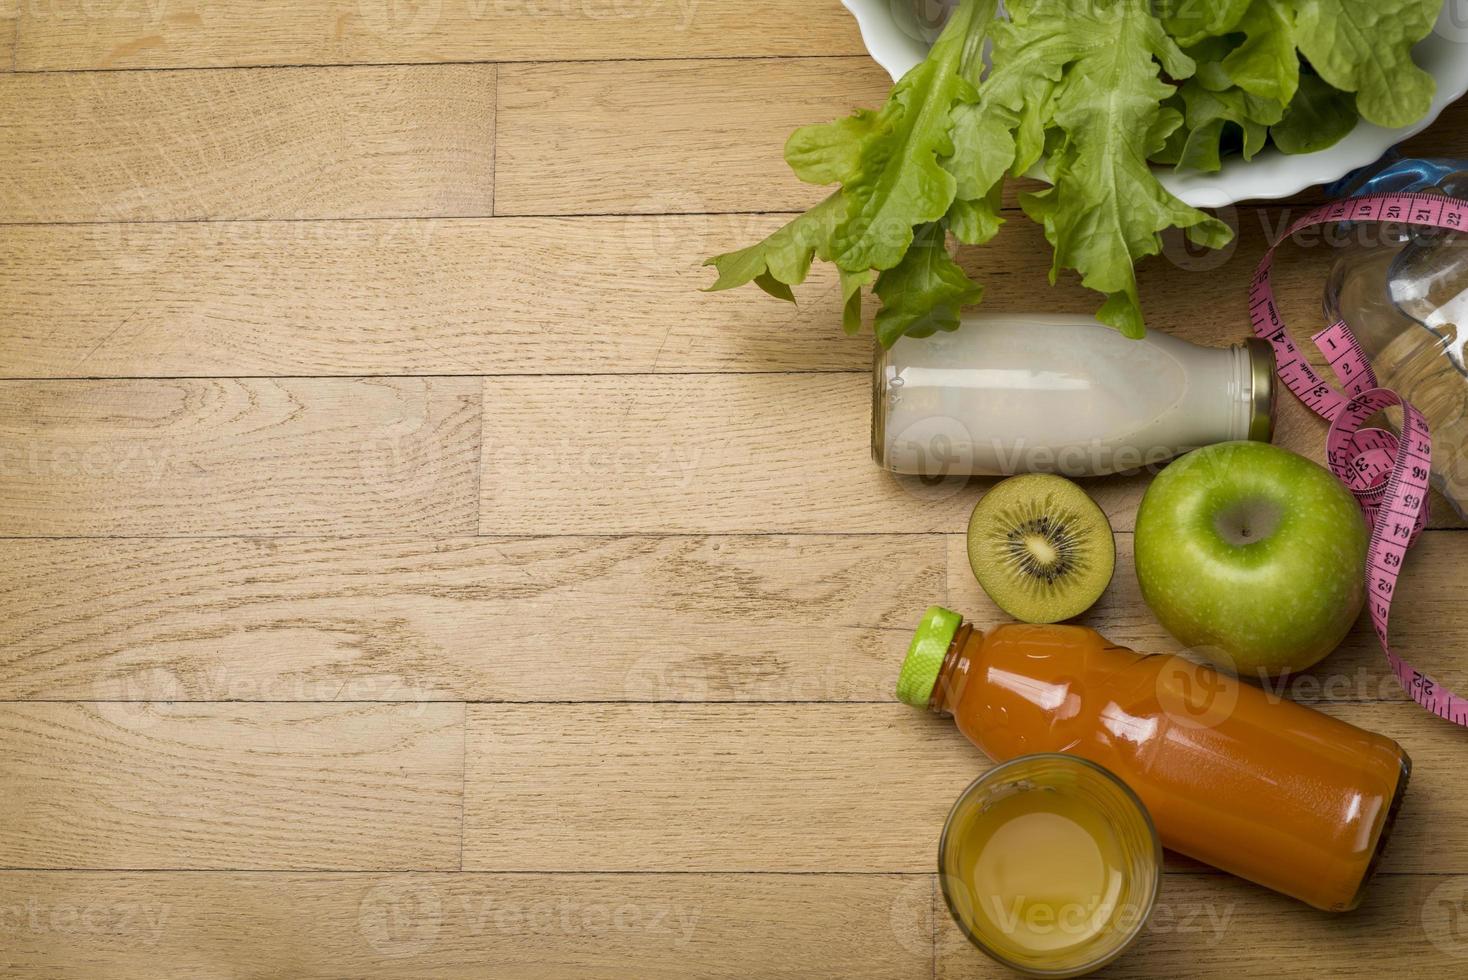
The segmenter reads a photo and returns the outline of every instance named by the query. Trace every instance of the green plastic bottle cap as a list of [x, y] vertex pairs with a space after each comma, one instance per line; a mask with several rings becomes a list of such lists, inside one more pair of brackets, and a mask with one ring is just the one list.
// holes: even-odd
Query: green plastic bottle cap
[[962, 621], [961, 615], [935, 604], [928, 608], [913, 637], [899, 675], [896, 692], [898, 699], [912, 707], [927, 708], [948, 648]]

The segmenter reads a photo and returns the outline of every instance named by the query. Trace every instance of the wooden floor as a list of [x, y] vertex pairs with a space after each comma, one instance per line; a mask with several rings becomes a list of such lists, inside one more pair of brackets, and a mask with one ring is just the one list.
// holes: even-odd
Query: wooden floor
[[[0, 826], [0, 977], [977, 977], [997, 974], [950, 926], [932, 880], [936, 834], [949, 803], [987, 763], [947, 725], [894, 703], [892, 686], [909, 629], [927, 603], [941, 600], [984, 624], [999, 617], [971, 580], [957, 535], [983, 485], [926, 487], [887, 478], [867, 460], [868, 344], [840, 336], [835, 282], [819, 271], [792, 309], [753, 293], [704, 295], [703, 255], [747, 242], [821, 194], [786, 174], [779, 151], [790, 128], [880, 100], [887, 87], [837, 0], [419, 0], [0, 0]], [[1170, 859], [1160, 910], [1140, 945], [1108, 971], [1113, 977], [1373, 977], [1393, 968], [1468, 977], [1468, 736], [1404, 701], [1365, 628], [1292, 693], [1402, 740], [1418, 766], [1393, 847], [1362, 911], [1330, 918], [1182, 859]], [[1220, 256], [1172, 250], [1145, 267], [1142, 293], [1155, 325], [1209, 344], [1245, 336], [1245, 284], [1283, 209], [1238, 207], [1239, 246]], [[1461, 604], [1468, 540], [1439, 500], [1392, 620], [1403, 651], [1446, 683], [1468, 688], [1468, 623]], [[965, 262], [988, 284], [992, 310], [1093, 308], [1074, 282], [1037, 294], [1050, 255], [1023, 219]], [[1120, 574], [1089, 622], [1147, 651], [1175, 648], [1141, 605], [1128, 556], [1140, 477], [1092, 484], [1120, 533]], [[1329, 254], [1302, 247], [1277, 276], [1304, 338]], [[1468, 109], [1455, 109], [1413, 145], [1439, 155], [1468, 152]], [[1319, 459], [1324, 427], [1286, 400], [1280, 441]]]

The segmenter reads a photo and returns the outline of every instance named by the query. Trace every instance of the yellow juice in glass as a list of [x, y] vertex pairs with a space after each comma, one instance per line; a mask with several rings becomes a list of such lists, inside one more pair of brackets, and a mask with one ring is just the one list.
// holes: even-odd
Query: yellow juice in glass
[[1134, 794], [1103, 768], [1071, 756], [1048, 754], [1021, 757], [995, 769], [971, 786], [955, 805], [944, 831], [939, 857], [944, 896], [955, 919], [974, 944], [1001, 963], [1037, 976], [1076, 976], [1094, 970], [1118, 955], [1141, 929], [1154, 901], [1160, 874], [1160, 845], [1144, 808]]

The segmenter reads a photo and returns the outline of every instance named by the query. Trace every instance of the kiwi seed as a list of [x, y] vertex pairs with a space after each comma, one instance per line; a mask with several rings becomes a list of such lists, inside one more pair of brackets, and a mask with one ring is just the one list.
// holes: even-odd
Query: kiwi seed
[[1031, 474], [1002, 481], [981, 499], [970, 518], [967, 541], [970, 564], [982, 588], [1001, 609], [1018, 620], [1033, 623], [1051, 623], [1078, 616], [1093, 605], [1111, 581], [1115, 562], [1114, 536], [1103, 512], [1079, 486], [1057, 475]]

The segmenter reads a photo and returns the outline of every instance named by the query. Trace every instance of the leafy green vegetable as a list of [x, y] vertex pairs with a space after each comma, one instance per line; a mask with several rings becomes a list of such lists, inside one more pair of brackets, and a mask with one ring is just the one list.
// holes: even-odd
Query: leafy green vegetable
[[[786, 160], [801, 179], [817, 184], [842, 183], [841, 189], [758, 244], [709, 259], [719, 276], [709, 290], [724, 290], [752, 282], [775, 297], [793, 301], [792, 287], [803, 282], [814, 258], [835, 263], [842, 277], [843, 327], [852, 332], [860, 326], [860, 287], [874, 282], [873, 270], [893, 270], [896, 277], [877, 294], [894, 296], [900, 283], [921, 283], [924, 292], [912, 295], [882, 322], [889, 325], [942, 317], [941, 309], [948, 295], [936, 285], [952, 280], [956, 265], [939, 275], [917, 276], [914, 267], [897, 271], [910, 251], [917, 229], [941, 220], [954, 202], [959, 180], [941, 162], [953, 153], [954, 110], [978, 101], [974, 83], [981, 69], [980, 46], [995, 13], [998, 0], [964, 0], [925, 59], [898, 82], [881, 111], [861, 110], [840, 121], [798, 129], [786, 144]], [[959, 271], [964, 283], [963, 295], [977, 298], [980, 290]], [[983, 216], [973, 213], [965, 227], [971, 230]], [[948, 322], [947, 329], [957, 328], [956, 311]], [[991, 219], [997, 231], [997, 207]]]
[[708, 290], [715, 291], [737, 287], [753, 281], [772, 296], [794, 302], [790, 286], [800, 285], [805, 280], [814, 257], [830, 261], [829, 244], [833, 229], [845, 214], [845, 203], [842, 193], [838, 191], [810, 210], [783, 226], [763, 241], [747, 248], [709, 259], [703, 264], [716, 266], [718, 278]]
[[953, 107], [978, 101], [975, 86], [964, 76], [964, 56], [972, 43], [971, 34], [981, 34], [992, 19], [998, 0], [973, 0], [957, 10], [927, 57], [896, 84], [886, 105], [879, 112], [861, 111], [846, 120], [799, 129], [787, 143], [786, 158], [801, 179], [816, 183], [842, 182], [848, 212], [832, 232], [831, 251], [836, 264], [847, 271], [896, 267], [912, 242], [915, 226], [939, 220], [946, 214], [956, 194], [956, 178], [938, 161], [952, 153]]
[[[1151, 160], [1206, 172], [1219, 171], [1224, 153], [1238, 152], [1248, 161], [1266, 145], [1270, 126], [1280, 122], [1284, 107], [1275, 100], [1253, 95], [1232, 83], [1211, 89], [1198, 77], [1184, 82], [1171, 102], [1183, 112], [1185, 125], [1173, 133], [1163, 151], [1153, 154]], [[1199, 63], [1201, 77], [1205, 63]]]
[[1207, 37], [1221, 35], [1232, 31], [1250, 6], [1251, 0], [1159, 0], [1157, 7], [1168, 32], [1184, 47], [1192, 46]]
[[954, 109], [953, 153], [944, 164], [956, 176], [957, 194], [949, 225], [957, 238], [967, 244], [981, 244], [997, 232], [999, 225], [999, 194], [1005, 174], [1021, 175], [1036, 163], [1045, 149], [1045, 134], [1055, 87], [1062, 78], [1063, 68], [1073, 52], [1073, 43], [1063, 34], [1033, 32], [1019, 23], [998, 22], [991, 26], [994, 67], [983, 84], [982, 99]]
[[1185, 48], [1185, 52], [1195, 63], [1196, 67], [1194, 75], [1190, 81], [1200, 85], [1210, 91], [1221, 92], [1236, 87], [1234, 81], [1223, 68], [1223, 62], [1237, 45], [1227, 37], [1210, 37]]
[[1245, 39], [1221, 61], [1221, 68], [1233, 82], [1248, 95], [1277, 103], [1281, 108], [1293, 98], [1299, 83], [1299, 62], [1295, 52], [1294, 17], [1288, 6], [1278, 0], [1254, 0], [1237, 24], [1236, 29], [1244, 34]]
[[1349, 133], [1358, 121], [1354, 97], [1349, 93], [1341, 92], [1316, 76], [1304, 75], [1297, 93], [1279, 122], [1271, 128], [1270, 135], [1280, 150], [1288, 154], [1308, 153], [1329, 147]]
[[1411, 47], [1430, 32], [1444, 0], [1160, 0], [1168, 30], [1186, 47], [1203, 39], [1242, 31], [1247, 38], [1222, 66], [1245, 91], [1289, 103], [1299, 74], [1296, 46], [1323, 79], [1337, 89], [1357, 93], [1356, 106], [1362, 117], [1381, 126], [1404, 126], [1425, 114], [1436, 87], [1432, 78], [1412, 62]]
[[[1030, 171], [1042, 158], [1051, 187], [1019, 197], [1024, 213], [1041, 224], [1054, 252], [1050, 278], [1069, 268], [1106, 297], [1097, 316], [1133, 337], [1144, 331], [1134, 271], [1136, 262], [1161, 250], [1161, 232], [1178, 227], [1204, 247], [1219, 247], [1232, 237], [1227, 226], [1178, 200], [1162, 186], [1149, 163], [1216, 171], [1231, 151], [1251, 159], [1270, 139], [1284, 152], [1309, 152], [1329, 146], [1350, 131], [1359, 114], [1374, 122], [1399, 126], [1426, 111], [1433, 80], [1410, 62], [1411, 45], [1429, 31], [1442, 0], [1008, 0], [1001, 18], [997, 0], [960, 0], [927, 58], [896, 83], [883, 107], [796, 131], [785, 145], [786, 160], [801, 180], [836, 187], [824, 201], [753, 246], [708, 259], [718, 272], [713, 291], [753, 283], [772, 295], [790, 301], [816, 259], [834, 264], [839, 273], [844, 329], [860, 330], [865, 286], [882, 302], [874, 326], [881, 343], [958, 327], [962, 308], [983, 295], [949, 253], [948, 240], [980, 246], [1001, 231], [1004, 180]], [[988, 73], [981, 52], [991, 45]]]
[[1270, 123], [1279, 121], [1282, 110], [1279, 104], [1256, 99], [1237, 87], [1220, 92], [1209, 91], [1190, 82], [1181, 88], [1181, 97], [1185, 107], [1186, 136], [1174, 162], [1180, 167], [1212, 172], [1221, 168], [1225, 142], [1234, 134], [1238, 134], [1241, 154], [1247, 161], [1262, 149], [1268, 137]]
[[1074, 56], [1054, 96], [1053, 123], [1064, 137], [1049, 159], [1050, 189], [1022, 196], [1024, 212], [1042, 224], [1054, 250], [1051, 280], [1062, 267], [1079, 271], [1084, 285], [1108, 295], [1097, 317], [1134, 337], [1145, 333], [1133, 269], [1137, 259], [1161, 252], [1160, 232], [1171, 227], [1190, 228], [1190, 238], [1202, 244], [1225, 243], [1232, 234], [1224, 224], [1180, 202], [1161, 186], [1146, 161], [1184, 120], [1161, 104], [1173, 91], [1159, 76], [1163, 69], [1176, 79], [1191, 76], [1194, 66], [1143, 3], [1118, 2], [1110, 6], [1055, 1], [1036, 5], [1023, 24], [1026, 30], [1070, 38]]
[[1356, 92], [1356, 108], [1367, 121], [1386, 127], [1404, 126], [1421, 117], [1428, 109], [1435, 90], [1434, 79], [1411, 61], [1411, 47], [1431, 31], [1443, 0], [1294, 0], [1297, 11], [1296, 25], [1299, 49], [1326, 82], [1343, 91]]
[[861, 291], [862, 287], [872, 285], [877, 276], [870, 270], [850, 273], [845, 270], [839, 270], [843, 302], [843, 328], [846, 333], [852, 335], [858, 333], [862, 325], [862, 314]]
[[899, 265], [881, 274], [875, 285], [875, 291], [884, 304], [876, 318], [875, 331], [878, 340], [888, 347], [903, 335], [919, 337], [929, 336], [939, 330], [953, 330], [958, 326], [960, 307], [977, 303], [982, 295], [982, 288], [971, 282], [947, 250], [943, 226], [935, 222], [917, 229], [913, 244]]

